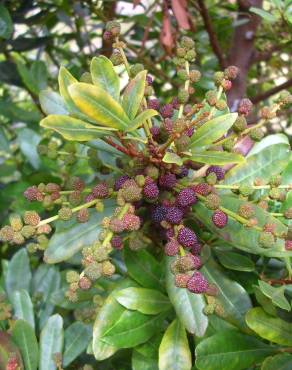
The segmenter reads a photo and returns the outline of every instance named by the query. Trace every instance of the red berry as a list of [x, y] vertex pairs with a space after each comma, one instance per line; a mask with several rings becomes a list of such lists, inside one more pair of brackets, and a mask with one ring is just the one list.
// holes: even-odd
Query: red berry
[[122, 249], [123, 247], [123, 241], [122, 237], [118, 236], [120, 235], [116, 235], [112, 237], [111, 242], [112, 247], [116, 249]]
[[193, 187], [194, 192], [196, 193], [204, 196], [208, 195], [211, 191], [211, 186], [209, 184], [205, 183], [202, 183], [198, 184], [194, 186]]
[[292, 250], [292, 240], [286, 240], [285, 243], [285, 249], [288, 250]]
[[187, 284], [187, 287], [190, 292], [198, 294], [205, 293], [207, 290], [209, 286], [209, 284], [205, 277], [199, 272], [195, 271], [189, 280]]
[[151, 109], [158, 110], [160, 105], [159, 101], [157, 100], [159, 99], [152, 99], [148, 101], [148, 108]]
[[134, 231], [139, 229], [140, 228], [140, 224], [141, 222], [139, 217], [133, 214], [127, 214], [123, 217], [122, 221], [123, 221], [124, 228], [129, 231]]
[[106, 183], [98, 183], [92, 190], [92, 194], [93, 194], [95, 198], [102, 198], [100, 199], [107, 198], [109, 194], [109, 192], [108, 187]]
[[175, 240], [170, 240], [170, 241], [166, 243], [165, 248], [165, 254], [168, 256], [174, 256], [178, 253], [179, 249], [179, 243]]
[[226, 225], [228, 221], [228, 216], [224, 212], [220, 210], [216, 210], [213, 214], [212, 216], [212, 220], [215, 226], [219, 228], [224, 228]]
[[253, 105], [251, 101], [249, 99], [245, 98], [240, 101], [238, 109], [238, 113], [242, 114], [243, 115], [247, 115], [249, 114], [251, 110]]

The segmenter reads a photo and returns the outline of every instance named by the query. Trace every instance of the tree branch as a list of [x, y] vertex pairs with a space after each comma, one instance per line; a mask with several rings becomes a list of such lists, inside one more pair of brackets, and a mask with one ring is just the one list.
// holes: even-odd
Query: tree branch
[[227, 65], [226, 61], [223, 54], [218, 41], [217, 36], [213, 28], [210, 16], [204, 2], [204, 0], [198, 0], [199, 7], [200, 9], [200, 13], [203, 19], [205, 27], [209, 36], [210, 43], [213, 50], [218, 59], [221, 68], [224, 69]]
[[254, 103], [252, 104], [256, 104], [262, 101], [279, 92], [292, 86], [292, 78], [279, 85], [274, 87], [267, 91], [261, 94], [259, 94], [250, 99]]
[[259, 51], [255, 51], [251, 61], [251, 64], [257, 63], [263, 61], [268, 61], [276, 51], [278, 51], [282, 50], [287, 46], [289, 46], [289, 42], [288, 44], [284, 44], [274, 45], [268, 50], [260, 52]]

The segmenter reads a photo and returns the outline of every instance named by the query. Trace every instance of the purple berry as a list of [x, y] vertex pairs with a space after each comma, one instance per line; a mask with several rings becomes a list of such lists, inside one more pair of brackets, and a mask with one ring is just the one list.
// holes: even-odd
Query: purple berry
[[195, 233], [189, 228], [188, 227], [184, 227], [180, 229], [178, 233], [177, 239], [180, 244], [187, 248], [190, 248], [197, 244], [197, 237]]
[[191, 253], [192, 261], [193, 259], [194, 269], [196, 269], [196, 270], [201, 268], [202, 264], [201, 258], [199, 256], [193, 255]]
[[107, 184], [105, 183], [99, 183], [101, 184], [97, 184], [92, 190], [92, 194], [93, 194], [95, 198], [107, 198], [109, 194], [109, 190]]
[[118, 250], [123, 248], [123, 241], [122, 237], [118, 236], [120, 235], [117, 235], [113, 236], [111, 240], [111, 244], [113, 248], [118, 249]]
[[218, 181], [223, 180], [225, 175], [225, 170], [223, 168], [216, 166], [211, 166], [207, 169], [206, 174], [207, 175], [209, 175], [211, 173], [215, 173]]
[[151, 182], [145, 184], [144, 188], [143, 189], [143, 193], [146, 198], [150, 200], [156, 199], [157, 198], [159, 194], [159, 190], [157, 185], [156, 183], [151, 181]]
[[190, 292], [198, 294], [204, 293], [208, 290], [209, 284], [205, 277], [199, 272], [197, 271], [195, 272], [194, 272], [192, 276], [187, 283], [187, 288]]
[[177, 175], [180, 179], [181, 178], [188, 176], [189, 170], [187, 167], [183, 166], [181, 166], [180, 171], [181, 172]]
[[129, 180], [129, 176], [125, 175], [123, 175], [117, 179], [116, 180], [114, 186], [114, 190], [117, 191], [121, 189], [124, 183], [128, 180]]
[[212, 216], [212, 220], [215, 226], [219, 228], [224, 228], [226, 225], [228, 221], [228, 216], [224, 212], [220, 210], [216, 210], [213, 214]]
[[146, 78], [147, 83], [149, 86], [152, 85], [153, 81], [153, 78], [149, 75], [147, 75]]
[[173, 228], [170, 228], [166, 230], [165, 234], [167, 239], [171, 239], [170, 238], [174, 237], [175, 233], [174, 235], [174, 231]]
[[170, 240], [170, 241], [166, 243], [165, 248], [165, 254], [168, 256], [174, 256], [178, 253], [179, 249], [179, 245], [177, 241], [175, 240]]
[[170, 118], [166, 118], [163, 122], [163, 126], [168, 133], [172, 133], [173, 125], [173, 123], [171, 119]]
[[152, 127], [151, 127], [150, 131], [153, 138], [156, 139], [159, 137], [160, 132], [160, 128], [158, 126], [154, 126]]
[[191, 248], [191, 253], [194, 255], [199, 255], [201, 251], [202, 247], [200, 243], [198, 242], [196, 242]]
[[185, 134], [189, 137], [191, 137], [193, 135], [194, 131], [194, 127], [192, 127], [188, 128], [185, 132]]
[[183, 217], [183, 213], [181, 209], [177, 207], [173, 206], [174, 207], [169, 207], [167, 210], [166, 217], [166, 221], [167, 221], [172, 224], [180, 224], [180, 221], [181, 223]]
[[172, 104], [167, 104], [163, 106], [162, 106], [160, 110], [161, 116], [164, 118], [168, 118], [172, 117], [173, 113], [173, 108]]
[[181, 207], [187, 207], [192, 205], [195, 204], [197, 200], [196, 196], [194, 192], [191, 188], [186, 188], [182, 190], [181, 190], [178, 195], [176, 199], [177, 204]]
[[176, 184], [177, 180], [175, 175], [171, 173], [167, 173], [169, 174], [165, 174], [161, 176], [160, 175], [159, 181], [159, 185], [163, 188], [168, 189], [172, 189]]
[[156, 207], [153, 210], [151, 215], [152, 221], [156, 223], [160, 223], [161, 221], [165, 220], [166, 215], [167, 211], [167, 208], [164, 206], [160, 206], [160, 205]]
[[158, 99], [152, 99], [148, 101], [148, 108], [151, 109], [158, 110], [160, 105], [160, 104]]
[[179, 109], [180, 105], [178, 101], [178, 98], [176, 97], [175, 96], [172, 100], [171, 105], [172, 103], [173, 109], [177, 109], [175, 110]]

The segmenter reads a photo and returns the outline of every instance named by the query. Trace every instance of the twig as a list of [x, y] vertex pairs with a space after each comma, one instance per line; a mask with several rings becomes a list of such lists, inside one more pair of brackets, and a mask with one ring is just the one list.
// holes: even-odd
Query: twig
[[292, 86], [292, 78], [285, 82], [261, 94], [259, 94], [250, 99], [254, 105], [262, 101], [279, 92]]

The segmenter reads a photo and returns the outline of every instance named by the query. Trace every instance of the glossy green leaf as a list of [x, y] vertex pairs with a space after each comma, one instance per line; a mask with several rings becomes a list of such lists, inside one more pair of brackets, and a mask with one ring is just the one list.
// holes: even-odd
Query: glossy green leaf
[[118, 347], [104, 342], [101, 339], [104, 334], [118, 321], [121, 316], [125, 311], [125, 308], [116, 301], [115, 297], [115, 293], [121, 289], [131, 286], [136, 286], [136, 283], [128, 279], [124, 279], [106, 299], [103, 305], [97, 314], [93, 329], [93, 352], [96, 360], [101, 361], [110, 357], [118, 350]]
[[[227, 225], [222, 229], [215, 227], [212, 221], [212, 211], [208, 210], [200, 201], [193, 208], [197, 217], [216, 235], [227, 241], [227, 243], [231, 243], [234, 247], [250, 253], [263, 255], [271, 257], [281, 257], [290, 256], [291, 252], [286, 251], [284, 247], [284, 241], [278, 238], [275, 244], [272, 248], [261, 248], [258, 241], [260, 233], [253, 228], [247, 228], [231, 217], [229, 217]], [[258, 226], [262, 227], [267, 223], [271, 223], [275, 225], [277, 234], [287, 233], [287, 228], [277, 219], [261, 208], [253, 205], [255, 212], [255, 216], [258, 221]], [[241, 204], [246, 203], [246, 201], [230, 196], [221, 196], [221, 205], [225, 208], [234, 212], [237, 213]]]
[[130, 121], [123, 109], [109, 94], [99, 87], [90, 84], [82, 83], [75, 83], [69, 86], [69, 90], [70, 96], [79, 110], [91, 120], [97, 123], [97, 124], [121, 130], [125, 130], [130, 123]]
[[268, 345], [251, 336], [245, 335], [235, 331], [222, 331], [200, 342], [196, 348], [196, 365], [199, 370], [245, 370], [253, 364], [261, 362], [266, 356], [276, 353], [277, 349], [274, 347]]
[[144, 314], [151, 314], [149, 315], [157, 314], [171, 308], [169, 300], [165, 295], [158, 291], [153, 289], [139, 288], [135, 288], [131, 287], [118, 291], [115, 296], [118, 302], [122, 305], [128, 309], [132, 310], [136, 310]]
[[273, 303], [277, 306], [285, 310], [289, 311], [291, 310], [291, 306], [284, 294], [285, 292], [285, 286], [275, 287], [272, 286], [264, 281], [259, 280], [259, 287], [263, 294], [272, 300]]
[[126, 113], [132, 121], [135, 117], [138, 111], [144, 96], [145, 84], [147, 71], [141, 71], [136, 75], [134, 79], [131, 80], [127, 86], [123, 95], [123, 98], [122, 105]]
[[285, 321], [279, 318], [275, 318], [265, 313], [263, 309], [259, 307], [250, 309], [246, 315], [246, 321], [249, 327], [254, 331], [261, 337], [274, 343], [290, 346], [292, 345], [292, 324]]
[[292, 355], [287, 353], [283, 353], [272, 357], [269, 357], [264, 361], [262, 365], [261, 370], [291, 370], [292, 368]]
[[54, 314], [56, 315], [51, 316], [42, 330], [40, 336], [40, 349], [39, 366], [39, 370], [56, 370], [57, 368], [53, 358], [54, 354], [62, 353], [63, 345], [64, 334], [63, 329], [63, 318], [58, 314]]
[[17, 136], [17, 140], [19, 144], [21, 152], [34, 169], [39, 169], [41, 162], [36, 148], [39, 143], [41, 139], [40, 135], [32, 129], [25, 127], [18, 131]]
[[59, 88], [60, 94], [64, 100], [67, 109], [72, 113], [79, 114], [79, 110], [75, 105], [68, 91], [69, 86], [73, 84], [78, 82], [64, 66], [61, 66], [58, 77]]
[[11, 37], [13, 30], [13, 23], [10, 15], [9, 12], [6, 7], [3, 6], [5, 5], [0, 4], [0, 38], [8, 39]]
[[255, 270], [255, 265], [253, 261], [249, 258], [248, 257], [241, 254], [230, 251], [226, 251], [225, 252], [223, 248], [219, 249], [216, 249], [216, 254], [221, 264], [225, 267], [232, 270], [249, 272]]
[[81, 322], [75, 322], [66, 329], [64, 335], [64, 345], [63, 362], [63, 366], [67, 367], [70, 363], [82, 353], [87, 347], [91, 338], [92, 330], [90, 326], [86, 325]]
[[166, 286], [168, 295], [171, 302], [176, 312], [177, 316], [188, 332], [192, 333], [199, 337], [204, 336], [208, 325], [208, 317], [202, 312], [206, 304], [203, 295], [190, 293], [187, 289], [182, 289], [175, 286], [174, 281], [174, 276], [170, 270], [170, 265], [173, 259], [174, 258], [168, 257], [166, 260]]
[[146, 342], [136, 347], [135, 346], [135, 350], [144, 356], [148, 358], [152, 358], [157, 360], [158, 363], [158, 352], [161, 341], [164, 333], [155, 333], [153, 337], [152, 337]]
[[109, 59], [104, 56], [100, 56], [98, 57], [94, 57], [91, 62], [90, 66], [90, 70], [93, 83], [97, 86], [103, 89], [107, 92], [117, 101], [119, 100], [120, 90], [120, 83], [119, 78], [117, 74], [114, 69], [114, 67], [112, 63]]
[[256, 14], [265, 20], [270, 23], [275, 23], [273, 22], [277, 21], [277, 17], [273, 14], [260, 8], [254, 7], [250, 7], [249, 11], [250, 11]]
[[30, 73], [34, 82], [35, 90], [37, 94], [42, 90], [46, 89], [47, 87], [48, 74], [47, 70], [46, 65], [43, 61], [39, 60], [35, 60], [32, 64], [30, 69]]
[[173, 152], [166, 152], [162, 160], [165, 163], [172, 163], [176, 164], [180, 166], [183, 165], [183, 160], [180, 156]]
[[80, 224], [74, 219], [67, 221], [56, 221], [56, 231], [50, 240], [44, 255], [46, 263], [57, 263], [68, 259], [81, 250], [83, 246], [91, 244], [96, 238], [102, 220], [105, 215], [111, 214], [113, 208], [106, 208], [104, 213], [98, 213], [95, 211], [90, 211], [90, 220], [84, 224]]
[[201, 126], [192, 136], [191, 141], [190, 147], [194, 150], [200, 150], [208, 148], [212, 144], [223, 136], [231, 127], [235, 121], [237, 117], [237, 113], [227, 113], [229, 114], [221, 115], [212, 119]]
[[134, 349], [132, 353], [132, 370], [158, 370], [158, 359], [155, 359], [144, 356], [140, 353], [138, 352]]
[[125, 262], [128, 272], [129, 276], [146, 288], [154, 289], [158, 289], [164, 291], [164, 287], [162, 283], [162, 277], [163, 271], [160, 265], [154, 257], [150, 253], [145, 250], [132, 251], [127, 247], [124, 251], [124, 258]]
[[137, 311], [133, 311], [125, 310], [116, 322], [110, 329], [105, 332], [101, 338], [102, 341], [111, 345], [115, 346], [119, 348], [129, 348], [137, 346], [137, 345], [145, 342], [157, 331], [161, 330], [164, 320], [168, 313], [164, 312], [157, 315], [145, 315]]
[[263, 293], [258, 286], [254, 285], [256, 286], [253, 287], [255, 296], [257, 301], [262, 307], [266, 313], [272, 316], [277, 316], [277, 310], [275, 306], [273, 304], [270, 298], [269, 298], [265, 295]]
[[57, 93], [53, 91], [49, 90], [44, 90], [40, 92], [39, 97], [41, 107], [44, 113], [48, 115], [50, 114], [59, 115], [68, 115], [69, 113], [65, 105], [63, 98]]
[[30, 324], [33, 329], [34, 329], [35, 325], [33, 306], [31, 299], [27, 291], [23, 289], [18, 291], [13, 292], [12, 299], [12, 304], [14, 311], [14, 315], [16, 319], [20, 319], [24, 320]]
[[246, 331], [247, 327], [245, 321], [245, 315], [252, 305], [250, 298], [248, 294], [242, 286], [236, 282], [229, 279], [212, 259], [209, 259], [207, 263], [203, 267], [201, 271], [208, 281], [216, 286], [218, 290], [218, 294], [216, 297], [216, 299], [221, 306], [223, 310], [223, 315], [225, 320], [228, 321], [241, 329]]
[[12, 258], [9, 262], [5, 279], [5, 285], [6, 291], [11, 302], [13, 298], [13, 293], [18, 290], [24, 289], [29, 291], [31, 279], [31, 272], [29, 262], [29, 260], [26, 249], [21, 249], [14, 254]]
[[37, 370], [38, 366], [39, 354], [39, 350], [37, 341], [35, 333], [33, 329], [30, 324], [23, 320], [17, 320], [13, 326], [11, 333], [13, 341], [15, 342], [20, 351], [24, 364], [26, 370]]
[[41, 126], [55, 131], [62, 135], [66, 139], [72, 141], [85, 141], [94, 140], [105, 135], [109, 135], [111, 133], [107, 128], [95, 126], [88, 123], [79, 119], [71, 117], [64, 115], [50, 115], [43, 119], [40, 123]]
[[241, 163], [245, 162], [245, 158], [241, 155], [240, 154], [232, 153], [221, 151], [193, 151], [193, 152], [192, 156], [187, 158], [195, 162], [203, 163], [213, 165], [221, 165], [231, 163]]
[[25, 64], [21, 60], [17, 60], [16, 62], [18, 74], [19, 74], [23, 83], [28, 90], [32, 93], [37, 95], [39, 92], [36, 86], [35, 87], [35, 82], [30, 71]]
[[137, 129], [147, 120], [153, 117], [154, 116], [158, 115], [158, 113], [156, 110], [152, 109], [147, 109], [142, 112], [135, 118], [133, 119], [128, 128], [126, 131], [131, 132]]
[[238, 165], [231, 169], [226, 175], [224, 181], [225, 184], [234, 184], [247, 183], [252, 184], [256, 178], [261, 178], [263, 182], [268, 182], [272, 176], [281, 173], [286, 166], [290, 156], [289, 145], [288, 141], [283, 139], [282, 136], [278, 137], [278, 135], [272, 135], [272, 138], [269, 136], [263, 139], [259, 146], [254, 149], [246, 159], [246, 162]]
[[179, 319], [175, 319], [168, 327], [164, 335], [159, 348], [159, 370], [191, 370], [192, 364], [191, 353], [188, 342], [186, 332], [184, 326], [180, 323]]

